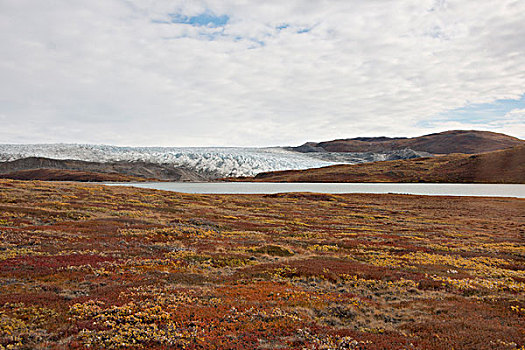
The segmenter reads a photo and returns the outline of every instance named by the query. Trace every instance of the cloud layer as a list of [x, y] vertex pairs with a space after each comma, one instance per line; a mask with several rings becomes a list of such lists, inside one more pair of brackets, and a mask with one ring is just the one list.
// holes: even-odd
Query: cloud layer
[[453, 128], [483, 129], [503, 132], [525, 138], [525, 102], [511, 111], [487, 116], [482, 121], [454, 115], [454, 111], [469, 105], [489, 104], [499, 100], [519, 100], [525, 93], [525, 2], [517, 0], [439, 1], [404, 0], [334, 1], [198, 1], [60, 0], [54, 1], [0, 0], [0, 123], [0, 137], [3, 143], [55, 142], [104, 143], [122, 145], [207, 146], [250, 146], [283, 145], [365, 135], [410, 136]]

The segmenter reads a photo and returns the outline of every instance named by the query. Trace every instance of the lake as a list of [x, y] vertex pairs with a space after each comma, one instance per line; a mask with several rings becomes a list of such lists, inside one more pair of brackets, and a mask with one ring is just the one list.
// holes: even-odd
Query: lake
[[445, 184], [423, 183], [265, 183], [243, 182], [194, 183], [180, 182], [148, 182], [146, 183], [112, 183], [107, 185], [129, 186], [152, 189], [189, 193], [212, 194], [263, 194], [287, 192], [349, 193], [391, 193], [425, 195], [479, 196], [512, 197], [525, 198], [525, 185], [521, 184]]

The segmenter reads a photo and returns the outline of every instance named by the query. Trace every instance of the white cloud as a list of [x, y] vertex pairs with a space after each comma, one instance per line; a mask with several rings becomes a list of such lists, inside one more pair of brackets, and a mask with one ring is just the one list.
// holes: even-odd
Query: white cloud
[[[5, 116], [0, 133], [1, 142], [69, 142], [184, 146], [191, 145], [280, 145], [363, 135], [415, 135], [451, 128], [471, 128], [469, 123], [448, 122], [433, 126], [433, 116], [469, 103], [486, 103], [505, 98], [518, 98], [525, 93], [525, 2], [521, 1], [366, 1], [126, 1], [122, 0], [72, 1], [0, 0], [0, 114]], [[171, 14], [194, 16], [205, 13], [230, 16], [225, 27], [214, 28], [177, 23], [165, 23]], [[523, 118], [508, 115], [483, 126], [524, 138]]]

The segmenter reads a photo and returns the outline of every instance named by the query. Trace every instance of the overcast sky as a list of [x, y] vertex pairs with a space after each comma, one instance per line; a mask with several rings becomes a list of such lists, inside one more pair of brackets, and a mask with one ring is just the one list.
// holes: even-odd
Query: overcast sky
[[360, 0], [264, 0], [177, 1], [171, 0], [0, 0], [0, 143], [101, 143], [119, 145], [203, 146], [251, 146], [296, 145], [306, 142], [361, 136], [414, 136], [452, 129], [476, 129], [497, 131], [525, 139], [525, 0]]

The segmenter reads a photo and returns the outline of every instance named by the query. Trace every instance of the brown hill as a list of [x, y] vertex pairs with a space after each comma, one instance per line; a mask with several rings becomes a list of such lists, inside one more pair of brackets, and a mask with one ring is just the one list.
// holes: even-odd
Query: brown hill
[[72, 170], [54, 169], [32, 169], [28, 170], [23, 170], [0, 174], [0, 178], [19, 180], [32, 180], [55, 181], [70, 181], [93, 182], [132, 182], [155, 181], [154, 179], [148, 179], [141, 177], [132, 176], [115, 173], [108, 173], [92, 172]]
[[242, 178], [232, 179], [236, 181], [286, 182], [429, 182], [452, 183], [525, 183], [525, 145], [510, 149], [474, 155], [454, 154], [428, 158], [423, 158], [377, 162], [351, 165], [339, 165], [313, 169], [284, 171], [261, 173], [253, 178]]
[[417, 151], [422, 151], [437, 154], [443, 154], [460, 153], [471, 154], [487, 152], [510, 148], [525, 144], [525, 141], [508, 135], [486, 131], [467, 130], [453, 130], [411, 138], [364, 137], [348, 139], [343, 139], [317, 143], [307, 143], [301, 146], [292, 148], [293, 150], [301, 152], [382, 152], [408, 148]]

